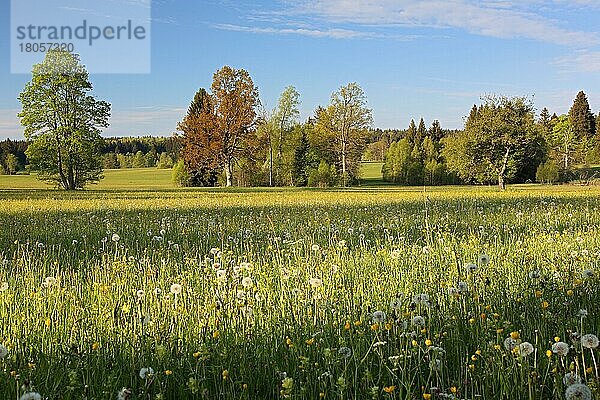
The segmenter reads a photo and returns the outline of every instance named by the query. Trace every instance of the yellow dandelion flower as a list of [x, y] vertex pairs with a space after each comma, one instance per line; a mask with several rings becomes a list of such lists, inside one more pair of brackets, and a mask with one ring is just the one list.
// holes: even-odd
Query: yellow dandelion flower
[[346, 321], [345, 326], [344, 324], [344, 329], [347, 330], [349, 330], [351, 327], [351, 325], [349, 321]]
[[432, 341], [430, 339], [426, 339], [425, 341], [425, 345], [427, 346], [431, 346], [432, 345]]
[[432, 395], [428, 393], [424, 393], [423, 395], [423, 399], [426, 400], [430, 400], [432, 397]]
[[514, 331], [510, 333], [510, 337], [514, 340], [518, 340], [520, 337], [520, 333], [516, 331]]
[[549, 359], [552, 355], [552, 351], [551, 350], [548, 350], [546, 351], [546, 355]]
[[165, 375], [169, 376], [173, 374], [174, 373], [170, 370], [165, 370]]
[[549, 307], [549, 303], [547, 301], [543, 301], [541, 304], [542, 309], [545, 309]]
[[310, 346], [311, 345], [313, 344], [315, 340], [314, 338], [311, 338], [307, 340], [306, 339], [305, 343]]

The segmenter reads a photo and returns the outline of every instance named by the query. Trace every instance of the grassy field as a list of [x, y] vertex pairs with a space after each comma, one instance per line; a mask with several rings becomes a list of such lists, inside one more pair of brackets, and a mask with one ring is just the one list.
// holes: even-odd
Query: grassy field
[[[36, 187], [34, 177], [0, 177], [0, 202], [0, 388], [0, 399], [17, 399], [26, 392], [37, 392], [47, 399], [499, 399], [561, 399], [598, 398], [598, 350], [594, 335], [600, 332], [600, 188], [567, 186], [515, 186], [502, 193], [488, 187], [421, 188], [369, 187], [345, 189], [172, 189], [167, 170], [106, 171], [106, 181], [86, 192], [68, 193]], [[572, 397], [580, 389], [585, 397]]]

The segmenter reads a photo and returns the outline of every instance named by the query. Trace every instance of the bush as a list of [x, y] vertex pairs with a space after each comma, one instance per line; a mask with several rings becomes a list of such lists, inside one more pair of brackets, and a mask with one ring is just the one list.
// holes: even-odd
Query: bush
[[549, 160], [539, 165], [536, 172], [536, 178], [537, 182], [541, 183], [550, 184], [559, 181], [560, 176], [560, 172], [558, 167], [554, 161]]
[[337, 172], [334, 166], [330, 166], [322, 159], [317, 169], [310, 172], [308, 179], [308, 186], [315, 187], [326, 187], [335, 186], [337, 183]]
[[172, 167], [172, 182], [177, 186], [183, 187], [187, 187], [191, 186], [191, 177], [183, 161], [184, 160], [180, 160]]

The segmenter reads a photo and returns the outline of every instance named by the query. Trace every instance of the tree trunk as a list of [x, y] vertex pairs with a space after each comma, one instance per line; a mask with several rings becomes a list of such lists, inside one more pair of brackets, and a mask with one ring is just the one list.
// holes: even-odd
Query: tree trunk
[[346, 187], [346, 144], [345, 140], [342, 144], [342, 181], [343, 187]]
[[505, 190], [505, 177], [504, 177], [507, 165], [510, 152], [510, 147], [508, 147], [504, 156], [502, 165], [499, 171], [498, 172], [498, 185], [500, 190]]
[[269, 186], [273, 187], [273, 151], [272, 142], [269, 138], [270, 161], [269, 170]]
[[226, 185], [227, 187], [231, 187], [232, 185], [232, 164], [230, 159], [228, 157], [225, 162]]
[[505, 185], [504, 176], [501, 174], [499, 174], [498, 179], [498, 185], [500, 190], [505, 190]]

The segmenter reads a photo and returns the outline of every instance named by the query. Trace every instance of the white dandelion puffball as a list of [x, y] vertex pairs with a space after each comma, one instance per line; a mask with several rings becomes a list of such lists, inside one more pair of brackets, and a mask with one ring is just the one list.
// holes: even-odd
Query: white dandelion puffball
[[509, 336], [509, 337], [506, 338], [503, 343], [506, 350], [511, 351], [516, 347], [518, 343], [516, 340]]
[[531, 343], [527, 342], [524, 342], [519, 345], [519, 352], [520, 356], [525, 357], [533, 353], [534, 349], [533, 345]]
[[429, 300], [430, 299], [428, 294], [422, 293], [414, 296], [413, 297], [413, 301], [415, 304], [416, 305], [423, 305], [428, 306], [430, 305]]
[[583, 347], [590, 349], [594, 349], [598, 347], [599, 345], [599, 340], [597, 336], [593, 334], [586, 334], [581, 337], [581, 343]]
[[346, 347], [340, 347], [338, 351], [338, 354], [344, 358], [346, 359], [349, 358], [352, 354], [352, 352], [350, 348]]
[[111, 238], [113, 242], [118, 242], [120, 240], [120, 236], [117, 234], [115, 232], [112, 236], [112, 238]]
[[47, 287], [49, 287], [55, 285], [57, 281], [56, 282], [56, 278], [49, 276], [50, 277], [46, 277], [42, 283], [42, 286]]
[[592, 395], [591, 391], [586, 385], [577, 383], [569, 386], [565, 392], [565, 398], [568, 400], [592, 400]]
[[226, 270], [220, 269], [216, 271], [217, 282], [223, 283], [225, 282], [227, 278], [227, 274]]
[[140, 289], [141, 290], [137, 290], [136, 295], [137, 298], [141, 300], [142, 299], [145, 297], [145, 291]]
[[478, 268], [478, 266], [476, 264], [472, 263], [467, 263], [466, 265], [465, 263], [465, 268], [468, 272], [472, 273], [476, 271]]
[[399, 249], [395, 249], [391, 251], [390, 255], [391, 259], [399, 259], [401, 255], [401, 251]]
[[417, 326], [424, 326], [425, 324], [425, 320], [422, 316], [416, 315], [418, 316], [413, 317], [411, 323], [412, 321], [412, 325]]
[[393, 298], [390, 303], [390, 308], [394, 311], [399, 311], [402, 305], [402, 300], [399, 298]]
[[309, 279], [309, 285], [313, 288], [317, 288], [322, 286], [322, 280], [319, 278], [313, 278]]
[[569, 372], [563, 377], [563, 383], [567, 386], [580, 383], [582, 382], [581, 378], [578, 374]]
[[484, 266], [488, 265], [490, 262], [490, 257], [486, 254], [481, 254], [478, 256], [478, 260], [479, 264], [483, 265]]
[[530, 271], [528, 275], [530, 279], [539, 279], [541, 275], [539, 270], [534, 270], [536, 271]]
[[8, 354], [8, 350], [4, 345], [0, 344], [0, 359], [1, 359], [5, 358]]
[[9, 286], [8, 282], [2, 282], [0, 285], [0, 292], [4, 292], [4, 291], [8, 290]]
[[132, 392], [130, 389], [126, 388], [122, 388], [118, 393], [117, 398], [117, 400], [125, 400], [129, 399], [132, 394]]
[[153, 368], [149, 367], [141, 368], [139, 374], [140, 378], [145, 379], [147, 379], [154, 375], [154, 371]]
[[315, 252], [319, 251], [320, 250], [320, 246], [318, 244], [314, 244], [311, 246], [311, 250]]
[[182, 285], [177, 283], [175, 283], [170, 286], [170, 292], [175, 295], [177, 295], [181, 294], [182, 290]]
[[587, 316], [588, 314], [588, 313], [587, 309], [580, 309], [578, 312], [578, 316], [582, 318]]
[[373, 323], [379, 323], [377, 324], [383, 323], [386, 319], [386, 315], [384, 311], [375, 311], [372, 316]]
[[584, 279], [588, 279], [593, 277], [594, 276], [594, 272], [591, 270], [587, 269], [582, 272], [582, 276]]
[[41, 400], [42, 398], [40, 394], [35, 392], [27, 392], [20, 397], [19, 400]]
[[245, 288], [249, 288], [253, 286], [253, 281], [251, 277], [244, 277], [241, 282], [243, 287]]
[[568, 354], [569, 350], [569, 346], [567, 343], [563, 342], [557, 342], [552, 345], [552, 352], [560, 356], [565, 356]]
[[463, 294], [467, 292], [468, 290], [468, 285], [466, 282], [462, 281], [459, 281], [457, 285], [457, 289], [460, 294]]

